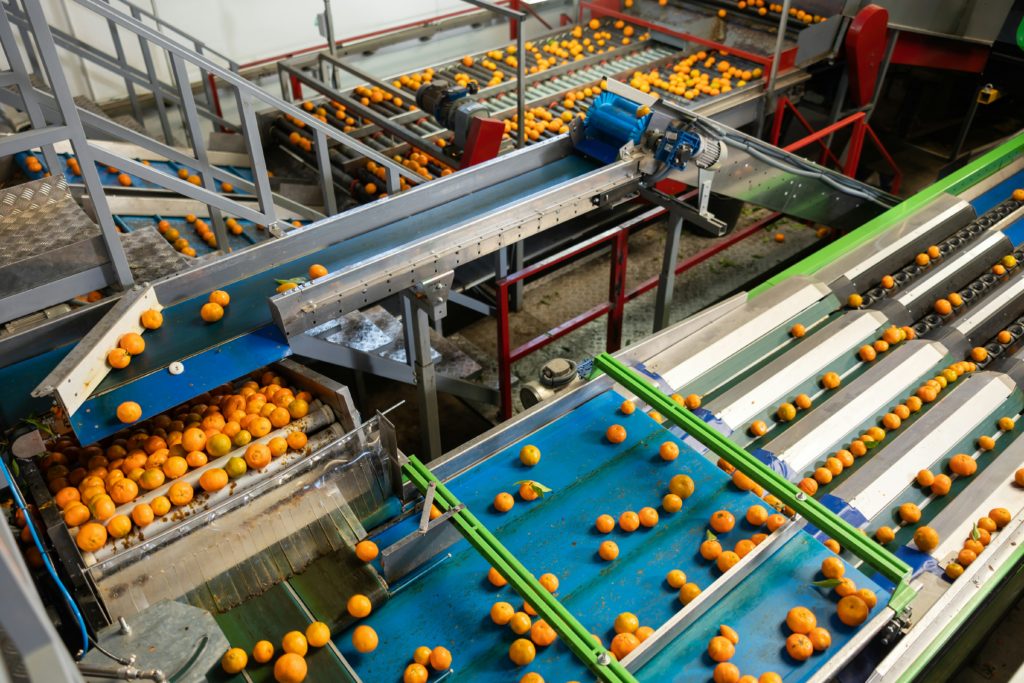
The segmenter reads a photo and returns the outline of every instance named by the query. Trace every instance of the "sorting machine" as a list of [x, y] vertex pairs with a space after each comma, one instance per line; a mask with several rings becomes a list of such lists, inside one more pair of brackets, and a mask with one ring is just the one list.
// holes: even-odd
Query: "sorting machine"
[[[73, 596], [52, 599], [64, 625], [74, 622], [64, 603], [81, 605], [88, 671], [113, 667], [91, 644], [98, 643], [134, 667], [190, 680], [221, 676], [215, 664], [227, 644], [246, 648], [318, 619], [332, 626], [333, 643], [309, 654], [310, 680], [397, 681], [417, 646], [446, 646], [455, 660], [444, 676], [496, 682], [536, 670], [549, 680], [710, 680], [706, 643], [724, 622], [741, 634], [734, 661], [743, 673], [777, 672], [787, 680], [896, 680], [920, 673], [970, 613], [1018, 565], [1024, 494], [1012, 479], [1022, 460], [1017, 428], [999, 432], [996, 419], [1021, 415], [1019, 340], [1024, 303], [1016, 224], [1024, 209], [1011, 192], [1022, 183], [1022, 136], [894, 209], [892, 197], [646, 93], [612, 81], [586, 117], [564, 134], [364, 207], [326, 219], [3, 339], [1, 381], [16, 390], [1, 406], [22, 474], [17, 486], [38, 507], [44, 544]], [[573, 217], [642, 195], [668, 208], [677, 235], [683, 221], [715, 225], [704, 200], [710, 191], [853, 232], [750, 293], [739, 294], [616, 354], [597, 357], [564, 391], [426, 466], [398, 450], [386, 414], [361, 422], [343, 390], [287, 356], [342, 363], [349, 351], [330, 337], [339, 317], [397, 292], [414, 324], [407, 343], [418, 385], [425, 393], [442, 384], [432, 370], [426, 327], [444, 314], [452, 269]], [[35, 467], [50, 428], [85, 446], [117, 438], [124, 428], [114, 415], [122, 401], [136, 401], [147, 421], [269, 367], [315, 398], [298, 427], [309, 433], [308, 446], [158, 519], [153, 528], [89, 553], [80, 552]], [[742, 521], [720, 541], [727, 546], [759, 530], [742, 520], [756, 493], [738, 488], [724, 469], [737, 468], [790, 516], [725, 574], [698, 554], [712, 512], [725, 508]], [[830, 453], [849, 446], [927, 380], [973, 355], [974, 363], [814, 495], [797, 487]], [[513, 634], [491, 623], [488, 610], [496, 600], [529, 604], [560, 636], [527, 667], [517, 669], [506, 655]], [[834, 591], [817, 583], [827, 537], [839, 542], [846, 575], [879, 598], [867, 621], [855, 629], [836, 620]], [[686, 473], [695, 483], [680, 512], [666, 513], [653, 528], [603, 537], [593, 529], [596, 516], [658, 505], [673, 475]], [[800, 603], [832, 631], [832, 646], [802, 664], [785, 655], [784, 609]], [[145, 334], [147, 350], [121, 371], [102, 363], [109, 346], [148, 309], [162, 310], [164, 325]], [[998, 506], [1011, 516], [955, 582], [942, 577], [977, 519]], [[957, 451], [976, 459], [977, 474], [953, 478], [949, 494], [938, 498], [913, 484], [918, 469], [940, 470]], [[380, 645], [371, 653], [355, 652], [346, 601], [355, 592], [370, 596]], [[621, 662], [607, 651], [615, 615], [633, 611], [654, 632]], [[915, 502], [942, 540], [929, 554], [919, 551], [892, 515], [903, 502]], [[544, 486], [546, 495], [499, 514], [490, 502], [527, 479]], [[211, 289], [227, 290], [232, 301], [223, 320], [205, 325], [197, 312]], [[893, 324], [913, 330], [870, 363], [859, 358], [859, 348], [882, 337]], [[681, 569], [701, 592], [684, 606], [663, 580], [668, 569]], [[694, 205], [658, 191], [656, 184], [671, 177], [701, 190]], [[373, 563], [358, 562], [352, 546], [368, 534], [383, 551]], [[277, 294], [277, 282], [303, 275], [316, 262], [329, 273]], [[778, 406], [806, 393], [811, 406], [783, 422]], [[517, 456], [525, 443], [540, 448], [541, 462], [527, 470]], [[896, 527], [895, 540], [883, 547], [870, 538], [879, 526]], [[598, 558], [598, 544], [610, 538], [619, 545], [616, 560]], [[679, 458], [667, 462], [656, 454], [666, 440], [678, 445]], [[698, 395], [701, 406], [690, 412], [668, 395]], [[553, 572], [561, 585], [551, 595], [534, 575]], [[626, 437], [613, 445], [604, 432], [613, 423], [624, 426]], [[243, 676], [270, 681], [270, 668], [252, 665]], [[421, 412], [425, 430], [439, 421], [429, 401]], [[509, 583], [500, 589], [487, 581], [489, 565]], [[946, 313], [933, 312], [938, 298], [959, 302]], [[995, 440], [991, 451], [973, 446], [983, 434]], [[627, 417], [619, 406], [628, 398], [639, 408]], [[658, 299], [671, 301], [671, 277]]]

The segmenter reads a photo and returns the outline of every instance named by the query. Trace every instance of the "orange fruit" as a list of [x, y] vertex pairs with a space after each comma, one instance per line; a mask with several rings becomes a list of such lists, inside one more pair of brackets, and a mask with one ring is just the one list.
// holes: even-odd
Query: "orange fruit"
[[776, 415], [777, 419], [783, 422], [788, 422], [795, 418], [796, 414], [796, 407], [790, 403], [784, 403], [776, 410]]
[[200, 316], [202, 320], [208, 323], [219, 321], [223, 317], [224, 313], [223, 307], [216, 303], [212, 302], [208, 302], [201, 307]]
[[734, 645], [739, 644], [739, 634], [729, 626], [722, 624], [719, 628], [720, 635], [728, 640]]
[[722, 545], [716, 540], [712, 539], [704, 540], [699, 547], [699, 552], [704, 559], [711, 561], [716, 560], [722, 554]]
[[559, 580], [555, 575], [551, 573], [544, 573], [538, 579], [539, 583], [549, 592], [553, 593], [558, 590]]
[[286, 426], [291, 420], [290, 414], [286, 408], [277, 407], [271, 411], [268, 417], [272, 427], [279, 428]]
[[194, 496], [194, 491], [192, 486], [186, 481], [180, 481], [171, 485], [167, 495], [170, 502], [176, 506], [182, 506], [191, 502]]
[[510, 645], [509, 652], [509, 657], [513, 663], [519, 666], [524, 666], [533, 661], [536, 655], [536, 648], [533, 642], [523, 638], [518, 638]]
[[960, 476], [971, 476], [977, 469], [977, 464], [975, 460], [969, 456], [961, 453], [953, 456], [949, 461], [948, 466], [951, 472]]
[[672, 476], [669, 485], [669, 489], [671, 493], [678, 496], [684, 500], [691, 496], [695, 488], [695, 484], [690, 476], [683, 474]]
[[626, 532], [632, 532], [637, 530], [640, 525], [640, 518], [638, 514], [632, 511], [626, 511], [621, 514], [619, 520], [619, 525], [622, 530]]
[[956, 557], [956, 562], [964, 567], [970, 566], [977, 558], [977, 554], [975, 551], [968, 548], [963, 548]]
[[94, 552], [98, 550], [106, 543], [108, 535], [107, 529], [101, 524], [93, 522], [82, 524], [76, 537], [76, 543], [80, 549], [86, 552]]
[[490, 616], [493, 622], [498, 625], [506, 625], [511, 621], [515, 613], [513, 606], [507, 602], [495, 602], [490, 611]]
[[916, 480], [919, 485], [923, 487], [929, 487], [935, 482], [935, 476], [929, 469], [921, 469], [916, 476]]
[[855, 293], [848, 296], [847, 305], [852, 308], [858, 308], [863, 305], [863, 297], [860, 295]]
[[247, 466], [251, 469], [258, 470], [267, 466], [271, 461], [272, 457], [270, 449], [267, 445], [260, 443], [251, 443], [246, 450], [244, 457]]
[[728, 510], [718, 510], [712, 514], [708, 524], [716, 533], [726, 533], [732, 530], [735, 525], [735, 518]]
[[219, 490], [225, 487], [228, 483], [229, 479], [226, 471], [221, 468], [213, 468], [204, 472], [200, 477], [199, 484], [202, 489], [207, 492], [211, 492]]
[[675, 513], [682, 509], [682, 499], [675, 494], [669, 493], [664, 496], [662, 500], [662, 508], [668, 513]]
[[702, 591], [696, 583], [688, 582], [679, 589], [678, 597], [680, 602], [684, 605], [688, 604], [698, 596]]
[[874, 592], [867, 588], [862, 588], [857, 591], [857, 596], [861, 598], [867, 606], [869, 610], [874, 608], [877, 603], [877, 597]]
[[143, 328], [151, 330], [159, 329], [163, 323], [163, 317], [161, 312], [155, 309], [148, 309], [141, 314], [140, 319], [140, 323]]
[[845, 577], [838, 580], [840, 583], [835, 586], [835, 593], [841, 598], [855, 594], [857, 590], [855, 583], [849, 577]]
[[[330, 641], [331, 636], [329, 627], [323, 622], [317, 621], [310, 624], [306, 629], [305, 635], [308, 645], [315, 647], [322, 647]], [[376, 647], [376, 635], [374, 632], [374, 643], [373, 647]], [[352, 640], [355, 644], [355, 633]], [[368, 650], [359, 650], [362, 651], [370, 651]]]
[[954, 580], [964, 573], [964, 567], [956, 562], [949, 562], [946, 567], [945, 572], [946, 576], [953, 580]]
[[431, 652], [429, 659], [430, 666], [436, 671], [446, 671], [451, 667], [452, 661], [452, 656], [449, 650], [443, 647], [439, 646], [434, 648]]
[[684, 400], [684, 405], [687, 409], [691, 410], [695, 410], [700, 407], [701, 403], [701, 399], [699, 395], [691, 393], [686, 396]]
[[623, 442], [627, 438], [627, 434], [625, 428], [617, 424], [612, 424], [606, 431], [606, 439], [613, 444], [618, 444]]
[[282, 648], [285, 653], [292, 653], [304, 657], [308, 650], [308, 644], [305, 636], [301, 631], [294, 630], [285, 634], [282, 639]]
[[141, 417], [142, 413], [141, 407], [138, 403], [131, 401], [120, 403], [116, 410], [116, 415], [119, 421], [123, 423], [128, 424], [138, 421]]
[[756, 437], [763, 436], [767, 431], [767, 424], [762, 420], [756, 420], [749, 425], [749, 430], [750, 434]]
[[308, 441], [306, 434], [301, 431], [291, 431], [287, 437], [287, 446], [293, 450], [300, 450], [305, 447]]
[[820, 485], [824, 486], [831, 482], [833, 478], [832, 472], [828, 469], [824, 467], [819, 467], [814, 471], [813, 476], [814, 480]]
[[223, 656], [221, 662], [222, 667], [225, 672], [231, 674], [235, 674], [240, 673], [244, 669], [248, 662], [248, 656], [243, 649], [235, 647], [228, 650]]
[[288, 441], [283, 437], [278, 436], [271, 439], [266, 443], [267, 447], [270, 451], [272, 458], [279, 457], [287, 452], [288, 448]]
[[828, 372], [822, 376], [821, 381], [822, 386], [826, 389], [834, 389], [840, 386], [841, 379], [837, 372]]
[[1012, 431], [1015, 427], [1014, 420], [1008, 417], [1001, 417], [997, 423], [998, 428], [1002, 431]]
[[205, 448], [207, 441], [207, 436], [203, 430], [195, 427], [185, 429], [182, 435], [182, 439], [181, 444], [186, 451], [200, 451]]
[[220, 433], [216, 433], [206, 439], [205, 448], [210, 457], [214, 458], [218, 458], [225, 455], [231, 451], [232, 445], [231, 439], [227, 435]]
[[141, 476], [138, 483], [141, 488], [147, 490], [153, 490], [163, 485], [166, 478], [162, 470], [153, 468], [155, 469], [146, 469]]
[[367, 596], [360, 594], [355, 594], [349, 598], [347, 605], [347, 610], [350, 615], [356, 618], [362, 618], [368, 616], [372, 610], [372, 604]]
[[615, 528], [615, 522], [614, 518], [606, 514], [602, 514], [597, 519], [595, 523], [595, 527], [598, 532], [604, 534], [610, 533]]
[[828, 630], [822, 627], [814, 627], [807, 635], [815, 651], [820, 652], [826, 650], [831, 644], [831, 636]]
[[141, 528], [144, 527], [153, 522], [154, 518], [154, 513], [152, 508], [149, 504], [141, 503], [132, 508], [131, 516], [134, 523]]
[[806, 329], [803, 324], [797, 323], [792, 326], [790, 330], [790, 334], [795, 338], [803, 337], [806, 333]]
[[666, 576], [666, 581], [671, 588], [678, 590], [686, 583], [686, 575], [683, 571], [676, 569], [670, 570]]
[[712, 683], [740, 683], [741, 679], [740, 672], [737, 666], [729, 662], [719, 662], [713, 671]]
[[253, 660], [258, 663], [265, 663], [269, 661], [273, 658], [274, 650], [274, 646], [270, 641], [264, 640], [260, 640], [253, 646], [252, 656]]
[[524, 635], [532, 628], [532, 621], [529, 615], [524, 612], [515, 612], [509, 622], [510, 629], [517, 635]]
[[645, 507], [640, 510], [638, 515], [640, 524], [647, 528], [652, 528], [657, 524], [659, 517], [657, 510], [651, 507]]
[[622, 612], [616, 616], [613, 626], [616, 633], [634, 633], [639, 627], [639, 622], [637, 617], [635, 614], [628, 612]]
[[805, 477], [798, 483], [798, 487], [808, 495], [814, 495], [818, 489], [818, 483], [814, 478]]
[[[297, 653], [287, 652], [275, 661], [274, 670], [274, 679], [279, 683], [300, 683], [305, 680], [308, 670], [305, 659]], [[426, 677], [421, 680], [425, 681]]]
[[149, 503], [156, 517], [161, 517], [167, 514], [171, 507], [171, 501], [165, 496], [158, 496]]
[[935, 549], [939, 543], [939, 535], [932, 527], [926, 526], [921, 526], [916, 529], [914, 534], [913, 539], [919, 550], [928, 553]]
[[1017, 470], [1014, 475], [1014, 481], [1017, 486], [1024, 487], [1024, 468]]
[[119, 347], [110, 351], [107, 356], [107, 362], [113, 369], [122, 369], [128, 366], [132, 356], [125, 350]]
[[541, 452], [536, 446], [530, 445], [526, 445], [521, 448], [519, 455], [520, 462], [525, 466], [531, 467], [536, 465], [540, 462], [541, 456]]
[[915, 503], [908, 502], [900, 505], [898, 509], [898, 515], [903, 522], [910, 524], [917, 523], [921, 517], [921, 512], [919, 507]]
[[[557, 634], [552, 627], [547, 624], [542, 618], [536, 622], [532, 624], [530, 632], [530, 637], [533, 643], [540, 647], [545, 647], [551, 645], [557, 638]], [[438, 670], [445, 670], [436, 668], [434, 668]]]
[[222, 290], [215, 290], [209, 294], [208, 302], [224, 307], [228, 306], [230, 302], [230, 297], [228, 293]]
[[679, 449], [677, 444], [670, 441], [662, 443], [659, 449], [659, 455], [663, 461], [674, 461], [679, 455]]
[[979, 437], [977, 441], [978, 448], [983, 451], [992, 451], [995, 447], [995, 442], [993, 438], [984, 434], [983, 436]]
[[634, 634], [641, 643], [645, 641], [648, 638], [654, 633], [653, 627], [643, 626], [639, 628]]
[[145, 343], [141, 336], [137, 333], [131, 332], [121, 336], [118, 341], [118, 346], [126, 351], [133, 356], [141, 354], [145, 348]]
[[786, 516], [776, 513], [769, 516], [766, 522], [766, 526], [770, 532], [773, 532], [780, 527], [786, 522]]
[[69, 486], [61, 489], [55, 495], [55, 502], [62, 510], [68, 507], [69, 504], [75, 502], [80, 502], [81, 498], [80, 492], [74, 486]]
[[943, 496], [949, 493], [952, 484], [950, 477], [941, 473], [934, 476], [934, 479], [930, 487], [931, 493], [936, 496]]
[[742, 539], [736, 543], [733, 551], [739, 558], [743, 558], [756, 547], [754, 541], [750, 539]]
[[838, 542], [834, 539], [831, 538], [824, 541], [823, 545], [834, 553], [838, 554], [841, 552], [841, 548]]
[[995, 522], [992, 518], [986, 516], [981, 518], [977, 521], [977, 525], [980, 530], [984, 530], [992, 533], [998, 530], [998, 528]]
[[635, 649], [639, 646], [640, 642], [636, 635], [632, 633], [627, 632], [618, 634], [612, 639], [610, 648], [615, 657], [620, 660], [626, 657]]
[[814, 650], [812, 642], [807, 635], [796, 633], [792, 633], [787, 639], [785, 644], [787, 653], [795, 660], [800, 661], [805, 661], [810, 657]]
[[858, 350], [858, 355], [862, 361], [867, 362], [873, 362], [876, 358], [876, 354], [875, 350], [872, 346], [868, 345], [864, 345]]
[[378, 547], [372, 540], [364, 540], [357, 543], [355, 550], [356, 556], [362, 561], [367, 563], [373, 561], [378, 555]]
[[306, 416], [308, 414], [309, 406], [306, 400], [299, 398], [295, 398], [288, 403], [285, 407], [286, 407], [292, 419], [299, 419]]
[[325, 276], [328, 272], [327, 268], [320, 264], [314, 264], [309, 267], [308, 271], [308, 275], [310, 280]]
[[794, 402], [795, 406], [799, 409], [804, 410], [810, 409], [812, 406], [812, 399], [806, 394], [802, 393], [795, 397]]
[[116, 504], [121, 505], [128, 503], [135, 499], [139, 492], [138, 485], [133, 481], [127, 478], [121, 478], [112, 484], [109, 488], [109, 494], [111, 498]]
[[501, 587], [507, 584], [507, 581], [495, 568], [491, 567], [488, 572], [487, 577], [488, 581], [493, 585], [497, 587]]
[[842, 598], [837, 605], [837, 614], [841, 622], [848, 626], [858, 626], [866, 620], [869, 612], [869, 607], [859, 595], [849, 595]]
[[798, 606], [790, 609], [786, 617], [786, 626], [794, 633], [807, 634], [818, 624], [814, 615], [807, 607]]
[[738, 563], [741, 557], [734, 551], [724, 551], [716, 558], [716, 565], [721, 572], [726, 572]]
[[629, 400], [624, 400], [621, 405], [619, 409], [622, 414], [627, 415], [632, 415], [635, 411], [636, 407], [634, 402]]
[[774, 672], [765, 672], [758, 678], [757, 683], [784, 683], [780, 675]]
[[837, 579], [842, 578], [845, 572], [845, 566], [839, 558], [833, 557], [829, 557], [822, 561], [821, 570], [823, 576], [828, 579]]
[[112, 517], [107, 521], [106, 526], [109, 535], [114, 538], [122, 538], [128, 535], [132, 528], [132, 521], [127, 515], [119, 514]]
[[990, 518], [995, 522], [997, 529], [1001, 529], [1007, 525], [1011, 520], [1012, 517], [1009, 511], [1005, 508], [994, 508], [989, 511], [988, 516]]
[[601, 558], [606, 561], [612, 561], [618, 557], [619, 551], [617, 544], [612, 541], [605, 541], [600, 544], [598, 553]]
[[171, 456], [162, 464], [162, 469], [167, 477], [171, 479], [178, 478], [185, 474], [188, 470], [188, 466], [185, 458], [178, 456]]
[[724, 636], [720, 635], [711, 638], [708, 644], [707, 651], [710, 658], [716, 662], [723, 662], [727, 661], [733, 657], [735, 653], [735, 647], [733, 642]]

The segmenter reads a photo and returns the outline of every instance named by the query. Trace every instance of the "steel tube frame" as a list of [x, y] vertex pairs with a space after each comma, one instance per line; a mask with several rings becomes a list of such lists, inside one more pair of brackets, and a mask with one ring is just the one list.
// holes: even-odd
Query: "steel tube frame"
[[421, 436], [425, 449], [432, 461], [442, 454], [440, 436], [440, 424], [437, 397], [436, 369], [431, 358], [430, 334], [430, 315], [411, 290], [404, 290], [401, 294], [403, 313], [403, 333], [407, 360], [414, 373], [415, 384], [417, 388], [418, 408]]

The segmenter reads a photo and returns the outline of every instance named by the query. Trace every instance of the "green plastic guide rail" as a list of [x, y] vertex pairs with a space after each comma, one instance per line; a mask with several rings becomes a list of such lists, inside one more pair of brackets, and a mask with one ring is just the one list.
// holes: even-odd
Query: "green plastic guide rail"
[[[463, 508], [451, 515], [450, 520], [476, 551], [488, 561], [555, 631], [574, 654], [605, 683], [637, 683], [635, 678], [598, 643], [591, 634], [534, 576], [467, 508]], [[425, 493], [432, 482], [436, 484], [434, 502], [442, 513], [459, 506], [460, 502], [437, 478], [427, 467], [413, 455], [402, 467], [404, 473], [421, 493]]]
[[895, 584], [889, 606], [899, 614], [916, 593], [909, 585], [912, 570], [909, 566], [828, 509], [819, 501], [807, 495], [791, 482], [761, 462], [742, 447], [733, 442], [660, 391], [641, 375], [607, 353], [597, 355], [594, 361], [595, 369], [602, 371], [693, 437], [790, 507], [816, 527], [828, 535]]

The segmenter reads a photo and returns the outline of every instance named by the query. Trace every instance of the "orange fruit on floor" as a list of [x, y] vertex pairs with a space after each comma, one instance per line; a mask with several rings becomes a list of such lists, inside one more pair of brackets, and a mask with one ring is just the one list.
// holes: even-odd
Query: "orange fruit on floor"
[[611, 641], [610, 649], [617, 659], [621, 660], [627, 656], [640, 645], [640, 641], [634, 633], [619, 633]]
[[507, 602], [497, 602], [492, 605], [490, 612], [490, 616], [493, 622], [498, 625], [506, 625], [511, 621], [515, 613], [513, 606]]
[[[302, 683], [305, 679], [308, 672], [307, 664], [303, 656], [297, 653], [287, 652], [277, 659], [274, 666], [274, 678], [279, 683]], [[422, 679], [425, 681], [426, 677]]]
[[145, 343], [141, 336], [137, 333], [131, 332], [121, 336], [118, 341], [118, 346], [126, 351], [133, 356], [141, 354], [145, 348]]
[[282, 648], [284, 652], [297, 654], [304, 657], [308, 650], [308, 644], [305, 636], [301, 631], [294, 630], [285, 634], [282, 639]]
[[935, 549], [939, 543], [939, 536], [936, 530], [928, 526], [921, 526], [916, 529], [914, 533], [913, 539], [919, 550], [928, 553]]
[[347, 610], [350, 615], [357, 618], [363, 618], [369, 615], [372, 610], [372, 604], [367, 596], [360, 594], [355, 594], [348, 599], [347, 606]]
[[229, 479], [226, 471], [221, 468], [213, 468], [204, 472], [200, 477], [199, 484], [202, 489], [207, 492], [211, 492], [219, 490], [225, 487], [228, 483]]
[[194, 496], [194, 491], [192, 486], [186, 481], [180, 481], [171, 485], [167, 495], [170, 502], [176, 506], [182, 506], [191, 502]]
[[223, 318], [224, 312], [223, 307], [216, 303], [212, 302], [208, 302], [201, 307], [200, 316], [202, 320], [209, 323], [218, 321]]
[[790, 609], [786, 617], [786, 626], [794, 633], [807, 634], [818, 624], [814, 615], [807, 607], [798, 606]]
[[141, 314], [140, 319], [140, 323], [145, 329], [152, 330], [159, 329], [163, 323], [163, 317], [161, 312], [155, 309], [148, 309]]
[[513, 641], [509, 648], [509, 657], [513, 663], [519, 666], [524, 666], [533, 661], [536, 655], [536, 648], [533, 642], [524, 638], [520, 638]]
[[223, 656], [221, 662], [222, 667], [225, 672], [231, 674], [235, 674], [239, 673], [244, 669], [248, 662], [248, 656], [243, 649], [235, 647], [228, 650]]
[[107, 528], [100, 524], [93, 521], [82, 524], [76, 537], [76, 543], [79, 548], [86, 552], [94, 552], [98, 550], [106, 543], [108, 536]]
[[619, 550], [617, 544], [612, 541], [605, 541], [600, 544], [598, 553], [601, 558], [606, 561], [611, 561], [617, 558], [619, 554]]
[[141, 407], [138, 403], [131, 401], [120, 403], [116, 410], [116, 415], [119, 421], [123, 423], [128, 424], [138, 421], [141, 417], [142, 413]]
[[831, 644], [831, 636], [828, 630], [822, 627], [814, 627], [807, 635], [815, 651], [820, 652], [826, 650]]
[[787, 638], [785, 645], [787, 653], [795, 660], [800, 661], [805, 661], [811, 656], [814, 650], [812, 642], [806, 634], [794, 633]]
[[837, 605], [837, 614], [841, 622], [848, 626], [858, 626], [866, 620], [869, 612], [869, 607], [859, 595], [849, 595], [842, 598]]
[[254, 661], [261, 664], [268, 662], [273, 658], [274, 650], [274, 646], [270, 641], [264, 640], [260, 640], [253, 646], [252, 657]]
[[108, 364], [115, 369], [123, 369], [129, 365], [132, 355], [122, 348], [118, 347], [109, 352], [106, 359]]
[[711, 515], [709, 522], [709, 526], [717, 533], [726, 533], [732, 530], [735, 525], [735, 518], [728, 510], [718, 510]]
[[606, 431], [606, 439], [613, 444], [618, 444], [623, 442], [627, 438], [627, 434], [625, 428], [617, 424], [612, 424]]

